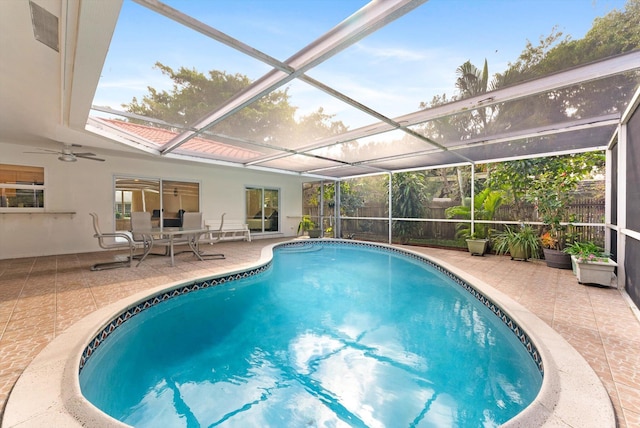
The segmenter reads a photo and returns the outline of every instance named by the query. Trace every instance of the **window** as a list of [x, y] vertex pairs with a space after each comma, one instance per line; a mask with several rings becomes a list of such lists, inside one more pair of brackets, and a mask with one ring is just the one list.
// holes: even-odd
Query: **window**
[[157, 227], [161, 224], [166, 227], [173, 226], [181, 226], [182, 221], [181, 212], [196, 212], [200, 211], [199, 203], [200, 185], [196, 182], [174, 181], [158, 179], [149, 179], [130, 177], [115, 177], [115, 187], [114, 211], [116, 230], [125, 231], [130, 229], [130, 218], [131, 212], [144, 211], [152, 213], [152, 224]]
[[279, 231], [279, 190], [275, 189], [269, 189], [253, 187], [246, 187], [246, 222], [252, 232], [275, 232]]
[[125, 190], [116, 190], [115, 195], [115, 207], [116, 219], [121, 218], [129, 218], [131, 213], [132, 200], [133, 196], [133, 192]]
[[0, 209], [31, 209], [35, 208], [44, 209], [44, 168], [18, 165], [0, 164]]

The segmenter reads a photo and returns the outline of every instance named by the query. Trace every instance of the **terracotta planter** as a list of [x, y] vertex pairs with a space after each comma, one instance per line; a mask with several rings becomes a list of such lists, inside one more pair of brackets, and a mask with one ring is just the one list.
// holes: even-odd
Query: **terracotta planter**
[[615, 261], [608, 259], [602, 262], [597, 261], [583, 262], [578, 261], [575, 256], [571, 256], [571, 258], [574, 263], [576, 268], [575, 272], [579, 283], [582, 284], [592, 284], [610, 286], [614, 270], [617, 265]]
[[483, 256], [487, 250], [488, 244], [488, 239], [466, 239], [468, 249], [471, 255]]
[[558, 250], [544, 248], [543, 250], [546, 263], [548, 267], [556, 268], [561, 269], [572, 269], [571, 257], [570, 255]]

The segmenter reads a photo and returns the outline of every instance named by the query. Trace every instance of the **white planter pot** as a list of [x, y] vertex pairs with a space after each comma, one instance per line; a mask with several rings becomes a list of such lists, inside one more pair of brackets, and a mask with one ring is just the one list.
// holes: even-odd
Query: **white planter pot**
[[602, 262], [597, 261], [591, 262], [579, 262], [575, 256], [572, 256], [572, 261], [575, 267], [575, 271], [579, 284], [595, 284], [609, 286], [611, 283], [613, 272], [617, 264], [615, 261], [608, 259]]

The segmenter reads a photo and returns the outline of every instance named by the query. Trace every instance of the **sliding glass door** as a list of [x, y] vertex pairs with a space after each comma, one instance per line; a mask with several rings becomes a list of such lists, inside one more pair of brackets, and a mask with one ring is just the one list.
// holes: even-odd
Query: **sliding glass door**
[[279, 190], [275, 189], [268, 189], [256, 187], [246, 187], [246, 222], [249, 226], [250, 230], [255, 233], [271, 232], [275, 232], [279, 231]]
[[162, 208], [161, 213], [164, 226], [169, 226], [180, 227], [182, 224], [182, 214], [185, 212], [199, 212], [199, 183], [177, 181], [161, 180], [162, 190]]
[[131, 212], [146, 211], [152, 214], [152, 225], [158, 227], [161, 223], [165, 226], [181, 226], [183, 212], [200, 212], [199, 201], [199, 183], [193, 182], [174, 181], [158, 179], [147, 179], [131, 177], [116, 177], [114, 185], [115, 193], [114, 211], [116, 230], [121, 231], [130, 230], [130, 218]]

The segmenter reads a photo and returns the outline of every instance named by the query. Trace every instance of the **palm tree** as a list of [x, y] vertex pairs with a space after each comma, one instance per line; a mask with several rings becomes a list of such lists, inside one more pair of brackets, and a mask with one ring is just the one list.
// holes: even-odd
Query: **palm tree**
[[[455, 85], [458, 90], [458, 99], [462, 99], [480, 95], [495, 89], [497, 82], [494, 78], [490, 83], [489, 81], [488, 62], [485, 58], [483, 69], [480, 70], [468, 60], [456, 69], [456, 73], [457, 77]], [[494, 112], [494, 107], [481, 107], [471, 113], [471, 118], [470, 125], [464, 127], [466, 132], [471, 135], [466, 135], [466, 137], [470, 137], [484, 133], [488, 129], [489, 121]]]

